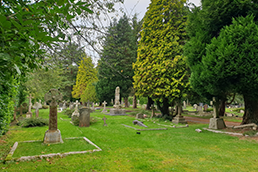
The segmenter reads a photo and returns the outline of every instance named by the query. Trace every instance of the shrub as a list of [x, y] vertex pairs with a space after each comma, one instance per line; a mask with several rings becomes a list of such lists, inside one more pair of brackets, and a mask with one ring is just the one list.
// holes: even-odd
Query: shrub
[[40, 118], [26, 118], [22, 120], [17, 123], [17, 125], [19, 125], [23, 127], [31, 127], [40, 126], [44, 126], [49, 124], [49, 120], [48, 119]]
[[68, 108], [64, 110], [64, 114], [68, 116], [70, 119], [72, 115], [72, 113], [73, 113], [75, 109], [70, 109]]
[[47, 105], [42, 105], [42, 109], [48, 109], [50, 107]]
[[241, 108], [235, 108], [231, 110], [238, 113], [240, 113], [240, 110], [243, 110], [244, 112], [245, 108], [243, 107], [239, 107]]
[[133, 97], [129, 97], [128, 100], [128, 101], [132, 106], [133, 102]]
[[205, 111], [208, 112], [214, 111], [213, 110], [213, 108], [209, 108]]
[[148, 101], [148, 97], [140, 97], [139, 99], [139, 103], [140, 105], [147, 104]]
[[[92, 117], [90, 117], [90, 125], [91, 125], [97, 122], [97, 119]], [[73, 123], [75, 126], [79, 126], [79, 118], [75, 118], [73, 121]]]

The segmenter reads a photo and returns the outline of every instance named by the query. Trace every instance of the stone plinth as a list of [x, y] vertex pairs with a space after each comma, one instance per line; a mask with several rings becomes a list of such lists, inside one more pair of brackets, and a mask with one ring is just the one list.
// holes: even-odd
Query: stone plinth
[[63, 143], [63, 140], [62, 139], [60, 130], [56, 129], [58, 130], [47, 130], [45, 133], [44, 139], [44, 143], [48, 144], [49, 143]]
[[90, 125], [90, 113], [92, 110], [90, 108], [84, 107], [80, 109], [79, 110], [80, 114], [79, 119], [79, 127], [89, 127]]
[[186, 122], [184, 117], [180, 115], [177, 115], [177, 116], [173, 118], [172, 122], [176, 124], [180, 124], [179, 123], [183, 124], [187, 124], [187, 122]]
[[126, 109], [122, 109], [112, 108], [111, 110], [110, 108], [110, 113], [106, 115], [114, 116], [125, 115], [126, 115], [125, 110]]
[[212, 129], [221, 129], [226, 128], [226, 126], [223, 119], [219, 118], [210, 118], [209, 128]]

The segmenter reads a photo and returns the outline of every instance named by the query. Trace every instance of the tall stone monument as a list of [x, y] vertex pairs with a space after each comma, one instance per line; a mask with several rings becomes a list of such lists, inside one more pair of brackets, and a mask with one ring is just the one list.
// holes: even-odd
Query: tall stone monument
[[213, 118], [210, 118], [209, 128], [212, 129], [221, 129], [226, 128], [226, 126], [223, 119], [219, 117], [219, 102], [214, 96], [213, 101], [213, 107], [214, 111]]
[[56, 89], [50, 89], [50, 91], [45, 94], [45, 101], [47, 102], [51, 101], [49, 105], [50, 109], [49, 118], [49, 129], [45, 132], [44, 143], [63, 143], [63, 141], [61, 137], [61, 133], [60, 130], [57, 129], [57, 102], [62, 100], [62, 94]]
[[110, 109], [110, 114], [107, 114], [112, 116], [121, 115], [126, 115], [125, 113], [125, 109], [121, 109], [120, 98], [120, 88], [118, 87], [116, 87], [115, 92], [115, 100], [114, 104], [115, 103], [113, 107], [115, 108]]
[[31, 93], [29, 97], [26, 98], [29, 98], [29, 107], [28, 111], [26, 115], [26, 118], [31, 118], [32, 116], [31, 108], [32, 106], [31, 99], [35, 97], [33, 97], [32, 98]]
[[182, 124], [187, 124], [186, 120], [185, 119], [181, 114], [182, 112], [182, 108], [181, 101], [179, 101], [178, 103], [177, 101], [178, 115], [175, 116], [172, 121], [173, 123], [177, 124], [181, 123]]

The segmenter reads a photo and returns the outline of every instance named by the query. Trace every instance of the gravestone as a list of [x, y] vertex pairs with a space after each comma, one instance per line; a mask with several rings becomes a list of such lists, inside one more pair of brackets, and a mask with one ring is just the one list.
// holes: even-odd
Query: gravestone
[[214, 96], [213, 101], [213, 106], [214, 104], [213, 109], [214, 109], [213, 118], [210, 118], [209, 128], [212, 129], [221, 129], [226, 128], [226, 126], [223, 119], [221, 118], [219, 118], [219, 102]]
[[208, 105], [206, 104], [203, 106], [205, 112], [208, 108]]
[[69, 109], [74, 109], [74, 103], [72, 102], [70, 102]]
[[47, 106], [46, 102], [44, 102], [44, 106]]
[[193, 105], [193, 109], [196, 109], [196, 111], [198, 106], [199, 105], [195, 104]]
[[94, 111], [95, 111], [94, 102], [92, 102], [92, 105], [91, 110]]
[[63, 102], [63, 106], [62, 109], [66, 109], [66, 105], [67, 101], [64, 100]]
[[50, 91], [45, 94], [45, 100], [46, 102], [50, 102], [49, 105], [50, 109], [49, 116], [49, 128], [45, 133], [44, 139], [44, 143], [63, 143], [60, 130], [58, 130], [57, 125], [57, 102], [62, 100], [62, 94], [56, 89], [50, 89]]
[[102, 113], [106, 113], [107, 112], [106, 107], [107, 102], [105, 100], [103, 103], [104, 107], [102, 111]]
[[103, 119], [104, 123], [103, 126], [107, 126], [106, 121], [107, 118], [105, 117], [103, 117], [102, 121]]
[[89, 127], [90, 125], [90, 112], [92, 111], [91, 109], [86, 107], [83, 107], [79, 109], [80, 114], [79, 117], [79, 127]]
[[202, 106], [197, 106], [197, 111], [199, 112], [203, 112], [203, 110]]
[[27, 103], [22, 103], [18, 109], [20, 112], [20, 116], [24, 115], [23, 114], [23, 110], [27, 109]]
[[38, 119], [39, 115], [39, 109], [43, 107], [42, 106], [40, 103], [36, 102], [33, 107], [35, 110], [36, 116]]
[[183, 101], [183, 108], [186, 109], [186, 103], [187, 102]]
[[134, 119], [133, 124], [136, 125], [144, 127], [148, 127], [141, 122], [142, 121], [135, 120]]
[[137, 105], [140, 106], [140, 100], [138, 98], [137, 103]]
[[136, 114], [136, 119], [144, 119], [144, 118], [143, 114], [139, 113], [140, 114]]
[[213, 101], [210, 101], [210, 106], [214, 105], [213, 104]]
[[125, 113], [125, 109], [121, 109], [121, 106], [119, 101], [120, 99], [120, 88], [118, 87], [116, 87], [115, 92], [115, 105], [113, 107], [115, 108], [110, 109], [110, 113], [106, 115], [109, 115], [114, 116], [119, 115], [126, 115]]
[[33, 97], [32, 98], [31, 93], [29, 97], [26, 98], [29, 98], [29, 108], [27, 113], [26, 114], [26, 118], [31, 118], [32, 116], [31, 108], [32, 106], [31, 99], [35, 97]]
[[79, 114], [80, 116], [78, 109], [78, 105], [80, 105], [80, 101], [79, 103], [77, 99], [75, 104], [74, 102], [75, 107], [75, 111], [72, 113], [71, 120], [73, 121], [77, 118], [79, 118]]

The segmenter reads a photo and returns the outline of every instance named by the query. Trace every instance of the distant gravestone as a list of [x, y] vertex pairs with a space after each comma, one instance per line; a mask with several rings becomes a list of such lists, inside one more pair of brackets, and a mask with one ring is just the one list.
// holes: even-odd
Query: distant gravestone
[[208, 105], [206, 104], [203, 106], [205, 112], [208, 108]]
[[106, 113], [107, 112], [106, 107], [107, 102], [105, 100], [103, 103], [104, 107], [102, 111], [102, 113]]
[[140, 106], [140, 100], [137, 100], [137, 105]]
[[36, 116], [38, 119], [39, 115], [39, 109], [43, 107], [42, 106], [40, 103], [36, 102], [33, 107], [35, 110]]
[[196, 111], [198, 106], [199, 105], [195, 104], [193, 105], [193, 109], [196, 109]]
[[95, 111], [94, 102], [92, 102], [92, 105], [91, 110], [94, 111]]
[[117, 86], [115, 90], [115, 104], [112, 106], [115, 108], [110, 109], [110, 113], [108, 115], [114, 116], [119, 115], [126, 115], [125, 113], [125, 109], [121, 109], [121, 105], [119, 101], [120, 99], [120, 88]]
[[60, 130], [57, 129], [57, 102], [62, 100], [62, 94], [56, 89], [50, 89], [50, 91], [45, 94], [45, 100], [46, 102], [50, 102], [49, 107], [50, 107], [49, 118], [49, 128], [45, 133], [44, 139], [44, 143], [63, 143], [63, 141], [61, 137], [61, 133]]
[[79, 119], [79, 127], [89, 127], [90, 125], [90, 115], [91, 109], [86, 107], [82, 107], [84, 108], [79, 109], [80, 114]]
[[70, 102], [69, 109], [74, 109], [74, 103], [72, 102]]
[[136, 119], [144, 119], [144, 118], [143, 114], [139, 113], [141, 114], [136, 114]]
[[29, 107], [28, 111], [26, 115], [26, 118], [31, 118], [32, 116], [31, 108], [32, 106], [31, 99], [35, 97], [33, 97], [32, 98], [31, 93], [29, 97], [26, 98], [29, 98]]
[[210, 101], [210, 106], [214, 105], [213, 104], [213, 101]]
[[80, 116], [78, 109], [78, 105], [80, 105], [80, 101], [79, 103], [77, 99], [75, 104], [74, 102], [75, 107], [75, 111], [72, 113], [71, 120], [73, 121], [77, 118], [79, 118], [79, 114]]
[[102, 121], [103, 119], [104, 123], [103, 126], [107, 126], [106, 121], [107, 118], [105, 117], [103, 117]]
[[202, 106], [197, 106], [197, 111], [199, 112], [203, 112]]
[[66, 109], [66, 105], [67, 101], [63, 101], [63, 105], [62, 109]]
[[183, 101], [183, 108], [186, 109], [186, 103], [187, 102]]
[[144, 127], [148, 127], [141, 122], [142, 121], [135, 120], [134, 119], [133, 124], [136, 125]]

